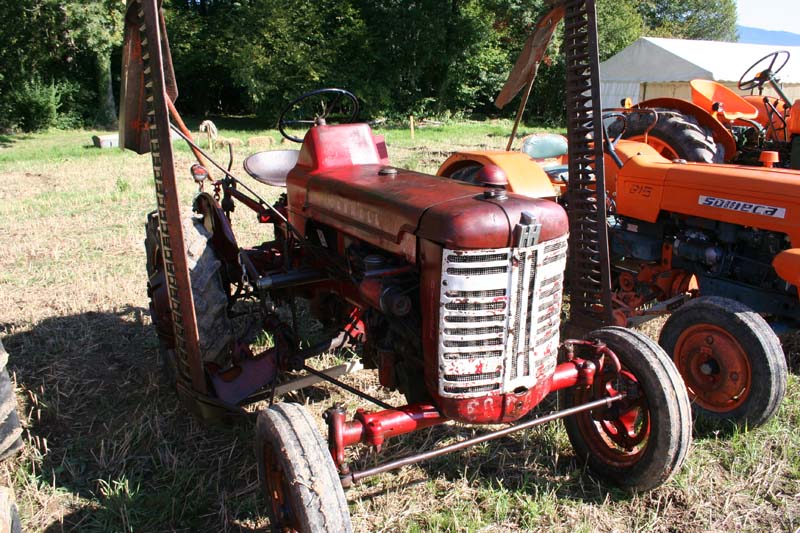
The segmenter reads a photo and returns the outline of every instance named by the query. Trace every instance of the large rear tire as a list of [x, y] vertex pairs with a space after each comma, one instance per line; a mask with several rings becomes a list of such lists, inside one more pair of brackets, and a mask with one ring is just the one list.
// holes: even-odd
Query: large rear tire
[[683, 381], [667, 355], [657, 344], [638, 332], [618, 327], [608, 327], [590, 333], [587, 338], [601, 341], [617, 355], [623, 370], [618, 374], [606, 363], [603, 373], [596, 376], [594, 386], [564, 390], [567, 407], [575, 406], [607, 396], [625, 392], [626, 397], [611, 406], [577, 414], [564, 419], [568, 436], [579, 459], [602, 479], [634, 491], [650, 490], [666, 482], [681, 466], [689, 449], [692, 431], [690, 406]]
[[[221, 263], [208, 241], [212, 234], [204, 227], [202, 218], [193, 216], [184, 219], [182, 223], [199, 336], [201, 357], [204, 362], [224, 363], [229, 353], [230, 345], [233, 339], [233, 328], [227, 313], [228, 298], [220, 276]], [[162, 309], [169, 304], [165, 299], [157, 300], [154, 294], [166, 283], [162, 256], [158, 213], [152, 212], [147, 216], [145, 246], [147, 258], [148, 294], [151, 299], [150, 307], [152, 320], [161, 333], [159, 337], [159, 352], [167, 379], [173, 384], [177, 378], [177, 366], [174, 347], [163, 338], [172, 336], [171, 323], [166, 326], [158, 323], [159, 317], [169, 317], [169, 309]]]
[[788, 370], [782, 347], [778, 338], [764, 319], [745, 305], [730, 299], [719, 297], [701, 297], [684, 305], [671, 315], [660, 333], [659, 343], [672, 357], [686, 384], [695, 415], [712, 423], [729, 421], [741, 426], [754, 427], [764, 424], [775, 414], [785, 394]]
[[259, 412], [256, 428], [256, 450], [259, 478], [273, 531], [294, 531], [304, 533], [329, 532], [348, 533], [353, 531], [346, 499], [337, 471], [325, 442], [317, 430], [314, 420], [305, 408], [299, 404], [281, 403]]
[[[7, 369], [8, 355], [0, 340], [0, 461], [10, 458], [20, 451], [23, 447], [22, 435], [23, 431], [17, 413], [17, 404], [14, 386]], [[14, 533], [21, 533], [21, 525], [13, 490], [7, 487], [0, 487], [0, 531]]]
[[[647, 142], [669, 160], [682, 159], [691, 162], [714, 163], [723, 163], [725, 154], [722, 146], [715, 143], [713, 136], [692, 117], [670, 109], [656, 109], [658, 116], [657, 122], [647, 134]], [[652, 115], [640, 113], [632, 113], [627, 116], [627, 127], [622, 138], [645, 142], [645, 133], [652, 122]]]
[[0, 340], [0, 462], [16, 454], [23, 446], [22, 437], [22, 430], [17, 412], [17, 404], [14, 387], [7, 370], [8, 354]]

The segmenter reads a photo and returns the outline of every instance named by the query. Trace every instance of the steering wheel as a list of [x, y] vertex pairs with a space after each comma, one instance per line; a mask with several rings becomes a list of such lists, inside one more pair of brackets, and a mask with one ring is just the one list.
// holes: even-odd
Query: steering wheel
[[346, 90], [337, 88], [324, 88], [307, 92], [289, 103], [281, 113], [278, 124], [278, 128], [282, 136], [291, 141], [301, 143], [303, 139], [292, 135], [285, 130], [289, 127], [310, 127], [332, 123], [345, 124], [354, 122], [357, 118], [360, 110], [359, 102], [356, 96]]
[[[752, 65], [741, 77], [737, 85], [740, 90], [749, 91], [755, 88], [760, 88], [785, 67], [790, 57], [790, 53], [786, 50], [782, 50], [771, 53], [762, 58]], [[778, 63], [781, 56], [785, 56], [779, 67], [774, 68], [776, 63]], [[757, 68], [766, 63], [770, 64], [765, 68]], [[750, 73], [757, 70], [754, 76]]]

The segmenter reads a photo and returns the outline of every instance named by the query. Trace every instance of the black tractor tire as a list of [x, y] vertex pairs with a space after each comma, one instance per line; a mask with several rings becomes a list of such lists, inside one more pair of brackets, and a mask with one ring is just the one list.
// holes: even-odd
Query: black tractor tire
[[[221, 263], [209, 242], [211, 234], [205, 227], [201, 217], [194, 216], [183, 219], [182, 223], [197, 323], [202, 361], [224, 363], [227, 359], [233, 339], [233, 327], [227, 313], [228, 298], [220, 275]], [[153, 212], [148, 215], [146, 226], [145, 248], [147, 257], [148, 293], [150, 294], [156, 283], [166, 283], [166, 279], [158, 276], [164, 269], [162, 256], [158, 214]], [[177, 378], [177, 366], [174, 347], [167, 345], [160, 337], [159, 342], [159, 352], [167, 379], [173, 384]], [[151, 305], [151, 314], [154, 324], [158, 319]]]
[[[591, 332], [586, 338], [601, 341], [617, 355], [623, 371], [617, 376], [607, 361], [603, 374], [597, 376], [604, 392], [610, 388], [627, 393], [627, 397], [608, 408], [580, 413], [564, 419], [567, 434], [580, 461], [587, 465], [591, 471], [603, 480], [633, 491], [644, 491], [652, 489], [666, 482], [683, 464], [691, 443], [692, 426], [690, 406], [685, 386], [676, 368], [665, 352], [654, 342], [640, 333], [620, 327], [608, 327]], [[599, 399], [593, 391], [601, 388], [576, 387], [563, 391], [567, 408]], [[619, 424], [623, 424], [624, 416], [633, 429], [622, 436]]]
[[[10, 458], [19, 452], [23, 448], [22, 431], [17, 411], [17, 404], [14, 386], [7, 369], [8, 355], [0, 339], [0, 461]], [[22, 528], [13, 491], [7, 487], [0, 487], [0, 531], [8, 531], [12, 533], [20, 533]]]
[[[725, 156], [723, 147], [715, 142], [710, 132], [699, 124], [695, 118], [675, 110], [667, 109], [656, 109], [658, 116], [658, 120], [648, 134], [648, 138], [652, 137], [669, 146], [679, 159], [683, 159], [689, 162], [712, 163], [723, 163]], [[652, 116], [645, 113], [629, 113], [627, 117], [627, 127], [623, 133], [623, 138], [641, 140], [648, 128], [652, 122]], [[612, 137], [618, 135], [621, 125], [618, 121], [608, 127]]]
[[21, 523], [14, 493], [9, 487], [0, 487], [0, 532], [7, 533], [22, 533]]
[[780, 341], [763, 317], [742, 303], [722, 297], [708, 296], [695, 299], [677, 309], [666, 322], [660, 334], [659, 343], [672, 357], [687, 386], [694, 413], [697, 417], [713, 424], [732, 422], [738, 426], [752, 428], [764, 424], [776, 413], [786, 392], [788, 368]]
[[314, 419], [304, 407], [298, 404], [280, 403], [259, 412], [256, 427], [256, 450], [259, 478], [273, 531], [296, 531], [304, 533], [329, 532], [349, 533], [353, 531], [346, 499], [337, 471], [326, 443], [318, 432]]
[[14, 387], [7, 370], [8, 354], [0, 340], [0, 462], [14, 455], [23, 448], [22, 436], [22, 430], [18, 416], [16, 397]]

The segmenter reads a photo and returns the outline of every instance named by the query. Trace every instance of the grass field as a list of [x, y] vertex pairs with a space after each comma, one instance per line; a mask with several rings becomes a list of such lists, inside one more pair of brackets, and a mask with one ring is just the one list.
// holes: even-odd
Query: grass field
[[[231, 427], [203, 427], [180, 408], [159, 370], [156, 336], [148, 315], [143, 240], [145, 215], [155, 204], [149, 156], [89, 148], [91, 131], [73, 131], [0, 138], [0, 334], [9, 354], [25, 429], [26, 449], [20, 457], [0, 465], [0, 483], [14, 486], [26, 531], [269, 531], [258, 489], [250, 422]], [[779, 531], [797, 531], [800, 521], [800, 380], [791, 374], [787, 396], [776, 418], [754, 431], [697, 435], [683, 470], [669, 484], [647, 494], [631, 495], [598, 483], [576, 461], [561, 424], [555, 424], [427, 463], [370, 479], [346, 493], [357, 531]], [[406, 130], [384, 130], [393, 164], [431, 172], [454, 148], [503, 146], [507, 123], [422, 128], [413, 142]], [[474, 433], [472, 427], [439, 427], [388, 443], [385, 456], [454, 442]], [[359, 402], [325, 385], [294, 394], [291, 400], [307, 402], [317, 414], [338, 400], [353, 408]], [[264, 241], [263, 229], [238, 210], [233, 221], [242, 245]], [[221, 135], [242, 138], [271, 136], [277, 145], [278, 133], [244, 128], [236, 122], [222, 123]], [[187, 205], [192, 195], [188, 151], [180, 150], [177, 164]], [[358, 374], [347, 378], [374, 393], [381, 394], [372, 375]], [[276, 190], [255, 184], [266, 197], [275, 197]], [[240, 148], [233, 169], [240, 169], [245, 148]], [[375, 460], [364, 453], [357, 459], [362, 466]]]

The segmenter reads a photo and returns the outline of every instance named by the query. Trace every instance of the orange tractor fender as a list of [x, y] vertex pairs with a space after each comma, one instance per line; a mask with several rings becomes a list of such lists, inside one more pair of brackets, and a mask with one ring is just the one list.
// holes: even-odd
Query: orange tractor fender
[[800, 287], [800, 248], [795, 248], [782, 251], [773, 258], [772, 265], [779, 277], [796, 287]]
[[701, 126], [709, 129], [715, 141], [723, 146], [726, 162], [731, 160], [737, 155], [737, 147], [735, 139], [730, 131], [713, 115], [701, 107], [691, 102], [675, 98], [667, 98], [665, 97], [646, 100], [634, 105], [633, 108], [640, 109], [650, 109], [655, 108], [670, 109], [674, 109], [686, 115], [694, 117]]
[[554, 198], [560, 194], [560, 188], [552, 182], [542, 167], [529, 156], [521, 152], [501, 151], [466, 151], [453, 154], [441, 166], [436, 174], [440, 176], [451, 177], [454, 173], [471, 166], [481, 165], [479, 166], [495, 165], [504, 171], [508, 181], [507, 190], [535, 198]]

